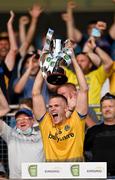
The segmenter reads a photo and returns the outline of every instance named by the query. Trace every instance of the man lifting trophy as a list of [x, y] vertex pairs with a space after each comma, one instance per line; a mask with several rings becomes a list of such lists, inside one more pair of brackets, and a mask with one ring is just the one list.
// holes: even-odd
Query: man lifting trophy
[[69, 66], [71, 63], [71, 51], [68, 47], [68, 44], [69, 40], [67, 40], [63, 43], [65, 44], [63, 46], [62, 43], [60, 39], [53, 39], [53, 35], [54, 31], [52, 29], [48, 29], [48, 32], [47, 32], [45, 44], [43, 50], [41, 54], [40, 61], [40, 67], [42, 71], [43, 76], [47, 81], [49, 83], [55, 85], [60, 85], [66, 83], [68, 79], [67, 79], [63, 66]]

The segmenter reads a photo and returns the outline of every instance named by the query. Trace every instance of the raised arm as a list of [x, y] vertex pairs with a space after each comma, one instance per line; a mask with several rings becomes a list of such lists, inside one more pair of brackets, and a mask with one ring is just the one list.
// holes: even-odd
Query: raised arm
[[79, 65], [78, 64], [74, 54], [73, 52], [72, 59], [73, 67], [74, 67], [77, 78], [78, 79], [79, 87], [77, 98], [76, 109], [76, 111], [80, 113], [81, 114], [87, 114], [88, 110], [88, 86], [86, 82], [85, 77]]
[[7, 101], [4, 95], [3, 94], [2, 90], [1, 89], [0, 87], [0, 117], [4, 116], [5, 114], [6, 116], [7, 111], [8, 113], [10, 109]]
[[32, 92], [33, 104], [33, 110], [37, 120], [39, 120], [46, 112], [46, 107], [44, 99], [41, 93], [43, 82], [43, 78], [41, 70], [40, 69], [36, 77], [33, 88]]
[[14, 87], [14, 92], [17, 93], [21, 93], [23, 91], [26, 84], [28, 80], [32, 70], [32, 62], [34, 58], [34, 54], [32, 57], [30, 57], [28, 66], [25, 71], [24, 73], [19, 79], [16, 83]]
[[95, 40], [96, 39], [92, 38], [91, 43], [92, 49], [94, 49], [96, 54], [99, 56], [104, 67], [104, 68], [107, 73], [110, 72], [111, 69], [113, 64], [113, 60], [111, 58], [105, 51], [100, 48], [101, 47], [96, 46]]
[[76, 5], [72, 2], [68, 2], [67, 5], [67, 9], [66, 10], [67, 12], [63, 14], [62, 15], [62, 19], [65, 21], [67, 29], [67, 35], [69, 39], [74, 40], [74, 22], [73, 13], [73, 9], [75, 6]]
[[29, 22], [29, 17], [27, 16], [21, 16], [19, 20], [19, 35], [20, 43], [23, 44], [26, 39], [26, 26]]
[[101, 63], [101, 59], [94, 51], [93, 53], [93, 48], [91, 44], [92, 38], [94, 37], [90, 37], [85, 44], [83, 48], [83, 52], [87, 54], [87, 55], [95, 66], [98, 67], [99, 67]]
[[[114, 12], [113, 23], [110, 28], [109, 30], [109, 34], [112, 39], [115, 40], [115, 14]], [[115, 0], [112, 0], [112, 1], [114, 4], [115, 7]]]
[[96, 53], [92, 52], [88, 52], [87, 55], [96, 67], [99, 67], [101, 63], [101, 59]]
[[32, 17], [29, 29], [27, 33], [26, 38], [23, 44], [21, 45], [20, 50], [21, 55], [24, 56], [29, 47], [31, 43], [36, 29], [38, 18], [40, 15], [42, 11], [41, 7], [39, 5], [35, 4], [34, 4], [31, 11], [30, 10], [31, 19]]
[[14, 67], [16, 58], [17, 50], [18, 50], [16, 41], [15, 34], [13, 29], [13, 25], [14, 15], [13, 11], [10, 11], [10, 19], [8, 21], [7, 26], [9, 38], [10, 45], [10, 49], [5, 59], [6, 66], [8, 67], [9, 71], [12, 71]]
[[82, 33], [77, 29], [75, 27], [73, 14], [73, 10], [76, 6], [76, 5], [74, 1], [69, 1], [67, 4], [67, 6], [66, 13], [62, 14], [62, 19], [65, 21], [67, 29], [67, 34], [68, 38], [74, 41], [79, 42], [82, 38]]

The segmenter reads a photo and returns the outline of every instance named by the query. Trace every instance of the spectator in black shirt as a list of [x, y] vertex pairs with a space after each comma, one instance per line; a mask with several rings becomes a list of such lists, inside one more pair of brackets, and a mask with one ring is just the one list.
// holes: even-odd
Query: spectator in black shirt
[[104, 122], [98, 125], [96, 125], [88, 129], [85, 138], [84, 147], [84, 151], [86, 159], [86, 161], [99, 162], [107, 162], [107, 171], [108, 177], [110, 177], [115, 178], [115, 95], [109, 94], [111, 93], [106, 93], [102, 98], [100, 102], [101, 109]]

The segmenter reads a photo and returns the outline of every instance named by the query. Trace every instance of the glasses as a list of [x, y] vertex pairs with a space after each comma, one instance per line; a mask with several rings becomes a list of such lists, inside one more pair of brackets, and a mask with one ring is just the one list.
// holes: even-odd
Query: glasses
[[25, 117], [21, 118], [16, 118], [16, 122], [19, 121], [26, 120], [30, 120], [34, 118], [31, 117]]

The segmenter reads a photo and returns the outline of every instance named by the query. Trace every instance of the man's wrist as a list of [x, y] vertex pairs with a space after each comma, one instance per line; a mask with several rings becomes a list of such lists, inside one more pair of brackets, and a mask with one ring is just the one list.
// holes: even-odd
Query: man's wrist
[[96, 53], [96, 49], [98, 48], [97, 44], [93, 49], [93, 52]]

